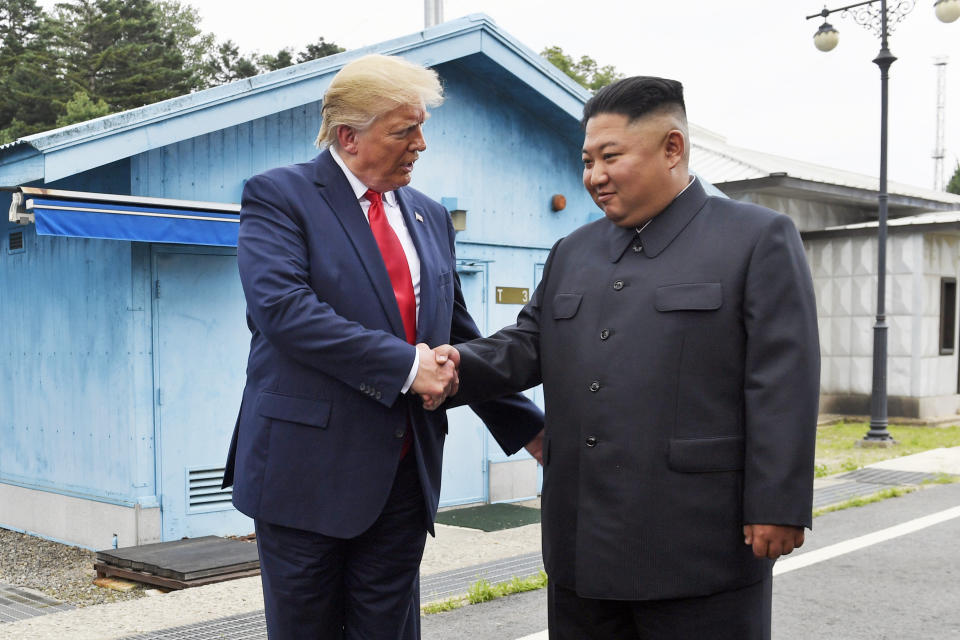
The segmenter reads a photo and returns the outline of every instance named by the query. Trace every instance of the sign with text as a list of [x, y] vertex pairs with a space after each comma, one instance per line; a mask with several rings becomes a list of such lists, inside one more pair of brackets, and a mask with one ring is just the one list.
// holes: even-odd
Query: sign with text
[[525, 304], [530, 300], [529, 288], [507, 287], [496, 287], [496, 303], [501, 304]]

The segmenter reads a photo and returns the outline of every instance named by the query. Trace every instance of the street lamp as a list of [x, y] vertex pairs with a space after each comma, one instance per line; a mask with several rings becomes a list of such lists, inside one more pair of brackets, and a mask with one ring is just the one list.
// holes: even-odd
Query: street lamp
[[[835, 48], [839, 41], [839, 32], [825, 20], [832, 13], [842, 12], [842, 16], [850, 16], [859, 24], [871, 30], [881, 38], [881, 50], [873, 61], [880, 68], [881, 86], [880, 174], [879, 179], [877, 310], [874, 328], [873, 369], [870, 428], [862, 441], [866, 444], [885, 446], [894, 442], [888, 430], [887, 403], [887, 325], [885, 315], [885, 284], [888, 195], [887, 191], [888, 89], [889, 68], [896, 59], [888, 49], [888, 38], [894, 27], [915, 7], [915, 0], [868, 0], [833, 9], [824, 8], [818, 13], [806, 17], [807, 21], [821, 16], [825, 21], [814, 35], [814, 44], [820, 50], [826, 52]], [[960, 16], [960, 0], [936, 0], [934, 7], [936, 16], [943, 22], [952, 22]]]

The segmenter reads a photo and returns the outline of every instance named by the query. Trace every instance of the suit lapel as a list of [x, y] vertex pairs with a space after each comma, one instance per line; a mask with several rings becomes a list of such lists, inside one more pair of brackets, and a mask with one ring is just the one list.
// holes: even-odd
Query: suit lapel
[[[420, 263], [420, 305], [417, 324], [417, 342], [424, 342], [423, 337], [430, 328], [425, 326], [426, 319], [434, 317], [433, 311], [435, 303], [436, 288], [429, 284], [436, 282], [438, 275], [437, 271], [438, 267], [434, 259], [436, 253], [428, 249], [430, 240], [426, 228], [426, 223], [422, 221], [423, 212], [413, 210], [408, 202], [409, 197], [402, 187], [394, 191], [403, 216], [404, 222], [410, 234], [418, 255]], [[421, 218], [417, 219], [418, 214]]]
[[348, 181], [328, 151], [324, 151], [315, 161], [317, 167], [315, 179], [321, 196], [326, 202], [345, 230], [361, 261], [393, 331], [399, 337], [404, 338], [405, 333], [398, 305], [381, 253], [368, 223]]

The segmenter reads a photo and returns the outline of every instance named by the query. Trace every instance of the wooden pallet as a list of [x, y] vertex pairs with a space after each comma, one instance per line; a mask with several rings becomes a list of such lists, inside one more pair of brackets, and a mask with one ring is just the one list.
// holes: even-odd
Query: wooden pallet
[[166, 589], [177, 590], [217, 583], [229, 580], [260, 575], [260, 568], [244, 571], [226, 573], [185, 581], [161, 576], [146, 572], [120, 568], [100, 563], [95, 563], [94, 567], [99, 578], [115, 577], [152, 585]]
[[212, 536], [117, 549], [98, 551], [94, 567], [100, 577], [117, 577], [155, 585], [170, 589], [181, 589], [259, 574], [259, 561], [256, 544]]

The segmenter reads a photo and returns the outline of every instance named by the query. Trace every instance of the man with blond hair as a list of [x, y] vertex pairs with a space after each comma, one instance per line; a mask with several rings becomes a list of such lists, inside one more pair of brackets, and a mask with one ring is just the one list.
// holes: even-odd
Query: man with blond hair
[[[435, 72], [395, 57], [372, 55], [353, 60], [336, 75], [325, 94], [318, 145], [327, 148], [312, 161], [270, 170], [248, 180], [243, 193], [237, 257], [252, 335], [246, 385], [227, 463], [224, 486], [234, 483], [233, 505], [255, 519], [268, 631], [270, 639], [419, 639], [419, 566], [428, 530], [431, 534], [439, 498], [443, 441], [447, 430], [445, 413], [425, 411], [456, 390], [457, 379], [452, 364], [439, 364], [426, 347], [480, 336], [465, 307], [456, 272], [453, 229], [447, 210], [409, 185], [414, 164], [426, 147], [422, 131], [428, 108], [441, 104], [442, 90]], [[543, 414], [523, 396], [514, 395], [472, 406], [507, 454], [515, 452], [542, 431]]]

